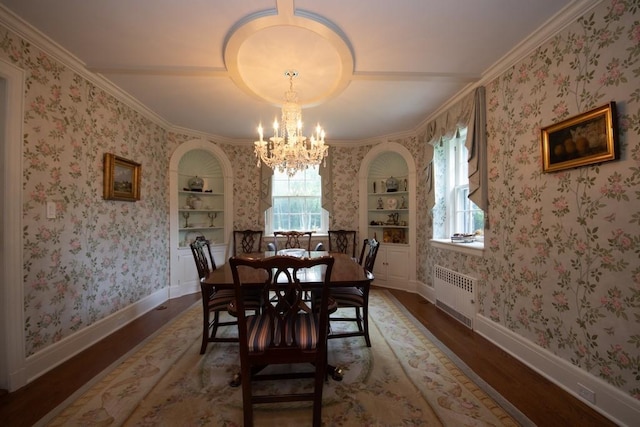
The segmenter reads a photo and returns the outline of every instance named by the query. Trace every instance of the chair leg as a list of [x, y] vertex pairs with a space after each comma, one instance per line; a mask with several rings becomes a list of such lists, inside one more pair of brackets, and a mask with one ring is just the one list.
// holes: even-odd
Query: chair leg
[[358, 330], [361, 332], [363, 332], [362, 315], [361, 317], [360, 307], [354, 307], [355, 311], [355, 317], [357, 322]]
[[215, 310], [214, 314], [214, 318], [212, 323], [212, 327], [211, 334], [209, 340], [213, 340], [216, 336], [219, 325], [219, 312]]
[[202, 342], [200, 352], [200, 354], [204, 354], [206, 351], [207, 346], [209, 341], [209, 313], [210, 312], [206, 311], [203, 314], [203, 323]]
[[363, 314], [364, 330], [364, 334], [367, 347], [371, 347], [371, 342], [369, 334], [368, 310], [368, 304], [365, 304], [363, 308]]
[[243, 406], [243, 412], [244, 426], [253, 426], [253, 404], [252, 399], [251, 368], [245, 365], [241, 369], [241, 379]]
[[320, 427], [321, 425], [322, 398], [323, 392], [323, 387], [326, 375], [327, 369], [327, 360], [325, 357], [324, 363], [321, 363], [320, 366], [316, 366], [315, 382], [314, 387], [313, 414], [313, 427]]

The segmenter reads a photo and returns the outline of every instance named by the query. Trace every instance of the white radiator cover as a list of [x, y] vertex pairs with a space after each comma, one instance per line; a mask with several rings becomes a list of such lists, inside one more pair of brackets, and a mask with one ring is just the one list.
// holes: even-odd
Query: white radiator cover
[[473, 330], [473, 321], [475, 317], [475, 305], [476, 297], [477, 279], [446, 268], [435, 264], [433, 281], [436, 298], [436, 306], [462, 323]]

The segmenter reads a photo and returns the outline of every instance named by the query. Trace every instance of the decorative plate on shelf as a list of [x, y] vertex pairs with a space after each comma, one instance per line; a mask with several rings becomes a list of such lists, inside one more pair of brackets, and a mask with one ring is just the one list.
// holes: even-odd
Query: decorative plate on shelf
[[387, 209], [396, 209], [397, 207], [398, 202], [396, 198], [388, 198], [386, 201], [386, 205]]

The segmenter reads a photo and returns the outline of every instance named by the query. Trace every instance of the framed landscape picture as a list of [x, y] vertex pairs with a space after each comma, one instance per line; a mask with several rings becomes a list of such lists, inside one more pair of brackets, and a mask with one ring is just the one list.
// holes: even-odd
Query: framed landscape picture
[[542, 129], [542, 141], [541, 148], [542, 154], [543, 172], [552, 172], [614, 160], [619, 157], [619, 150], [617, 138], [615, 102], [607, 104]]
[[134, 201], [140, 200], [140, 190], [141, 168], [140, 164], [115, 155], [110, 153], [105, 153], [104, 158], [104, 188], [103, 197], [107, 200]]

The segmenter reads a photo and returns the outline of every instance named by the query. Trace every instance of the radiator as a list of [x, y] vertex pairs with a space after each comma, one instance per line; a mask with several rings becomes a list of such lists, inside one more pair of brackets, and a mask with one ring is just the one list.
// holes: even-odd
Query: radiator
[[436, 306], [468, 327], [473, 329], [473, 320], [475, 316], [475, 295], [477, 284], [477, 279], [437, 265], [435, 265], [434, 272], [434, 286], [436, 298]]

